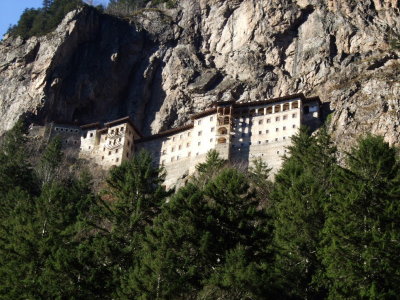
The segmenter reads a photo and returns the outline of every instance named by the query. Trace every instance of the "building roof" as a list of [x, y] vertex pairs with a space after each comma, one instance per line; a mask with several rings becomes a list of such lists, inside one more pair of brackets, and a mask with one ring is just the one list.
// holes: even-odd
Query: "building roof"
[[128, 115], [127, 117], [125, 117], [115, 120], [105, 123], [103, 124], [107, 127], [115, 126], [120, 124], [129, 123], [133, 128], [137, 134], [141, 137], [143, 137], [139, 130], [137, 129], [132, 120]]
[[248, 102], [234, 103], [233, 106], [236, 107], [249, 107], [261, 105], [265, 104], [269, 104], [278, 102], [290, 100], [294, 99], [299, 98], [303, 101], [305, 101], [307, 98], [301, 93], [297, 94], [295, 94], [286, 96], [273, 98], [265, 100]]
[[136, 141], [136, 143], [138, 143], [152, 140], [157, 139], [161, 137], [167, 137], [174, 134], [187, 130], [193, 128], [193, 123], [186, 125], [175, 128], [160, 132], [160, 133], [142, 138]]
[[217, 108], [215, 106], [214, 108], [208, 109], [202, 112], [192, 115], [191, 118], [193, 120], [213, 114], [217, 112]]
[[82, 129], [100, 128], [101, 126], [102, 125], [98, 122], [93, 123], [87, 124], [80, 126], [81, 130]]

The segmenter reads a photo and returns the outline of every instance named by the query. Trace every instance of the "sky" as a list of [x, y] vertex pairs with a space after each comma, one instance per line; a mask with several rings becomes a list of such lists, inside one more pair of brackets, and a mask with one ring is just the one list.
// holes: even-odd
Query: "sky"
[[[23, 11], [27, 8], [37, 8], [42, 6], [43, 0], [0, 0], [0, 40], [8, 29], [10, 25], [14, 25], [18, 22], [19, 18]], [[109, 0], [95, 0], [94, 3], [101, 3], [105, 4]]]

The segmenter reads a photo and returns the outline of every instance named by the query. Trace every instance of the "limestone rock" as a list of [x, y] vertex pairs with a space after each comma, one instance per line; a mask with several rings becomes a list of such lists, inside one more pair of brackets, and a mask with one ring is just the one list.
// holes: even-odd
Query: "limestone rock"
[[37, 122], [53, 121], [82, 123], [107, 120], [130, 115], [145, 135], [187, 123], [191, 114], [204, 110], [217, 100], [251, 101], [303, 92], [308, 96], [318, 95], [332, 113], [330, 126], [338, 145], [347, 150], [359, 135], [368, 132], [382, 134], [391, 143], [400, 145], [400, 63], [399, 52], [391, 48], [390, 41], [400, 36], [400, 2], [395, 0], [199, 0], [180, 0], [177, 9], [145, 9], [132, 16], [129, 21], [101, 14], [89, 7], [70, 13], [53, 33], [43, 37], [26, 40], [6, 38], [0, 44], [0, 133], [9, 129], [20, 115], [28, 115]]

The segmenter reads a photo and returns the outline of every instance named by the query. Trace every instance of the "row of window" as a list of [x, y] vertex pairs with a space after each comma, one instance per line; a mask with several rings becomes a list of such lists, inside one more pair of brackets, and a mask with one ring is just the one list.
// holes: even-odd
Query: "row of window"
[[[170, 162], [176, 161], [180, 161], [178, 160], [182, 159], [182, 157], [178, 155], [176, 157], [172, 157], [170, 158]], [[166, 162], [166, 161], [164, 158], [161, 163], [164, 165]], [[187, 157], [191, 157], [191, 152], [189, 152], [187, 156]], [[195, 156], [198, 156], [199, 154], [200, 153], [196, 153]]]
[[[265, 133], [265, 134], [269, 134], [270, 132], [270, 130], [268, 129], [264, 131], [260, 130], [258, 132], [259, 135], [261, 135]], [[240, 135], [241, 137], [252, 136], [252, 132], [246, 133], [242, 132]], [[287, 130], [287, 126], [283, 126], [282, 129], [283, 131]], [[276, 127], [278, 128], [275, 128], [275, 132], [279, 132], [280, 128]], [[293, 129], [297, 127], [296, 126], [294, 123], [292, 126]]]
[[[238, 125], [243, 127], [251, 125], [253, 125], [253, 123], [249, 118], [248, 122], [245, 118], [243, 118], [238, 121]], [[263, 119], [259, 120], [258, 121], [258, 125], [262, 125], [264, 122], [267, 123], [272, 123], [270, 122], [274, 119], [268, 118], [264, 120]], [[286, 120], [288, 119], [288, 115], [284, 115], [281, 117], [279, 116], [275, 117], [275, 121], [278, 122], [282, 119], [282, 120]], [[293, 115], [292, 113], [292, 118], [297, 118], [297, 114], [295, 112]]]
[[76, 140], [72, 141], [66, 140], [63, 142], [66, 144], [74, 144], [74, 145], [78, 144], [78, 141]]
[[79, 130], [77, 129], [63, 128], [59, 127], [55, 127], [55, 131], [60, 132], [78, 133], [79, 133]]
[[[257, 141], [256, 145], [257, 143], [258, 145], [262, 144], [267, 144], [273, 141], [277, 142], [278, 141], [282, 140], [283, 141], [288, 140], [286, 139], [290, 137], [283, 137], [281, 138], [276, 138], [272, 140], [268, 140], [268, 139], [264, 141]], [[253, 144], [252, 142], [248, 142], [246, 143], [241, 143], [240, 146], [242, 147], [249, 146]], [[237, 147], [237, 145], [232, 145], [232, 149], [233, 148]]]
[[[126, 155], [127, 158], [129, 158], [129, 152], [127, 152]], [[109, 151], [108, 155], [110, 156], [112, 153], [112, 151]], [[119, 160], [119, 158], [117, 158], [116, 157], [115, 162], [118, 162]], [[102, 156], [102, 160], [106, 159], [105, 158], [105, 156]], [[114, 152], [117, 153], [118, 153], [118, 149]]]

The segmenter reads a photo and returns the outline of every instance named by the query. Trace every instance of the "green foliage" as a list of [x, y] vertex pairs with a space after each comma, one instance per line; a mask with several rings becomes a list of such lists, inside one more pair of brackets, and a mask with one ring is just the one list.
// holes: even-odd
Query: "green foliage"
[[37, 193], [37, 179], [32, 168], [27, 161], [27, 155], [25, 147], [26, 145], [26, 140], [24, 136], [25, 131], [23, 123], [19, 120], [13, 129], [6, 133], [0, 149], [0, 195], [5, 194], [18, 187], [31, 193]]
[[218, 174], [227, 163], [227, 161], [219, 157], [219, 153], [215, 150], [209, 150], [206, 155], [206, 159], [204, 163], [200, 163], [196, 165], [197, 175], [194, 179], [195, 183], [203, 186], [204, 185], [211, 179]]
[[107, 7], [107, 11], [112, 14], [126, 16], [133, 14], [137, 10], [142, 9], [148, 7], [154, 7], [162, 3], [166, 3], [167, 8], [174, 8], [177, 4], [177, 0], [110, 0], [110, 1]]
[[[268, 276], [268, 263], [271, 256], [267, 248], [271, 235], [268, 219], [263, 211], [257, 209], [258, 203], [254, 196], [245, 177], [237, 171], [232, 169], [225, 169], [202, 188], [191, 183], [180, 189], [165, 207], [162, 213], [155, 221], [155, 225], [148, 229], [145, 241], [143, 255], [140, 266], [135, 273], [131, 274], [131, 285], [137, 294], [138, 299], [152, 299], [189, 298], [196, 294], [213, 294], [212, 299], [217, 294], [224, 294], [228, 299], [232, 299], [247, 295], [258, 297], [264, 292], [271, 288], [260, 279]], [[235, 274], [230, 274], [231, 268], [235, 269]], [[240, 262], [235, 261], [240, 256]], [[253, 281], [257, 277], [260, 281]]]
[[329, 299], [345, 298], [350, 299], [395, 299], [399, 296], [400, 261], [398, 260], [400, 231], [400, 166], [395, 149], [384, 142], [382, 137], [369, 136], [359, 141], [358, 146], [349, 154], [347, 164], [350, 169], [342, 169], [338, 177], [337, 189], [332, 201], [328, 203], [326, 211], [328, 215], [327, 223], [324, 230], [324, 246], [321, 250], [321, 255], [327, 270], [326, 275], [330, 285]]
[[252, 165], [250, 166], [248, 171], [250, 183], [252, 187], [256, 190], [256, 194], [259, 202], [264, 208], [270, 206], [269, 198], [274, 184], [270, 180], [270, 174], [272, 170], [261, 158], [257, 158], [252, 161]]
[[318, 277], [323, 270], [320, 260], [317, 255], [321, 239], [321, 232], [324, 225], [325, 215], [323, 207], [324, 203], [329, 200], [332, 190], [331, 179], [334, 175], [335, 157], [335, 150], [331, 145], [329, 138], [323, 128], [317, 136], [310, 136], [306, 128], [302, 128], [298, 134], [292, 138], [293, 145], [289, 149], [289, 157], [285, 159], [282, 168], [276, 176], [276, 181], [272, 196], [273, 200], [275, 224], [275, 232], [274, 241], [278, 251], [276, 266], [281, 274], [281, 280], [286, 284], [289, 295], [302, 298], [318, 298], [323, 297], [325, 291], [318, 286]]
[[43, 184], [47, 184], [59, 178], [60, 167], [63, 159], [63, 154], [61, 150], [62, 144], [60, 137], [56, 137], [48, 144], [44, 152], [40, 162], [39, 171], [40, 176], [42, 180]]
[[42, 36], [54, 30], [63, 19], [67, 13], [84, 4], [81, 0], [43, 0], [43, 8], [35, 9], [26, 9], [21, 16], [18, 24], [10, 28], [8, 33], [14, 36], [20, 36], [25, 39], [35, 36]]
[[141, 247], [141, 241], [146, 227], [151, 226], [155, 217], [159, 214], [162, 206], [171, 193], [162, 186], [165, 176], [163, 170], [153, 166], [151, 155], [146, 152], [141, 152], [132, 159], [111, 170], [107, 180], [108, 188], [104, 191], [103, 200], [99, 201], [95, 213], [99, 218], [95, 228], [100, 229], [98, 234], [93, 237], [94, 249], [94, 255], [99, 262], [103, 264], [104, 274], [108, 274], [109, 278], [105, 284], [114, 296], [121, 297], [120, 287], [126, 280], [126, 273], [134, 267], [134, 259]]
[[54, 140], [47, 146], [35, 171], [28, 163], [24, 125], [20, 122], [4, 136], [0, 149], [0, 299], [292, 299], [396, 299], [400, 293], [400, 263], [398, 256], [400, 249], [400, 164], [397, 149], [388, 145], [381, 137], [367, 136], [349, 153], [345, 166], [339, 166], [336, 161], [336, 152], [324, 127], [312, 136], [303, 127], [294, 138], [282, 167], [275, 177], [275, 182], [269, 181], [270, 169], [260, 160], [255, 160], [247, 173], [231, 168], [214, 152], [208, 153], [206, 162], [198, 165], [196, 176], [174, 194], [164, 189], [165, 170], [155, 167], [149, 154], [143, 152], [110, 171], [105, 190], [99, 196], [93, 193], [90, 179], [86, 174], [78, 178], [72, 175], [59, 180], [60, 162], [62, 158], [60, 141]]

